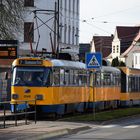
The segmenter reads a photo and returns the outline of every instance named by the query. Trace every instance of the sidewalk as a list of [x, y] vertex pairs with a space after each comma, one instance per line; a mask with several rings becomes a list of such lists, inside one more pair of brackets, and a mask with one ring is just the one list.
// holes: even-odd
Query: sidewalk
[[[80, 131], [89, 129], [95, 126], [93, 125], [95, 124], [79, 123], [68, 122], [54, 121], [37, 121], [36, 125], [35, 123], [30, 121], [28, 125], [25, 125], [25, 121], [18, 121], [18, 126], [14, 126], [14, 121], [6, 121], [7, 127], [9, 124], [9, 127], [4, 128], [0, 128], [0, 140], [4, 140], [2, 139], [9, 140], [38, 140], [45, 139], [53, 137], [55, 137], [63, 135], [76, 133]], [[11, 125], [12, 123], [12, 127]]]

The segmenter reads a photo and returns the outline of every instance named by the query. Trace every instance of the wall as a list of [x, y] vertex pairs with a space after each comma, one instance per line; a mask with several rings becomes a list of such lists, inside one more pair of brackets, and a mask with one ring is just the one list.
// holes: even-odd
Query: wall
[[[59, 0], [60, 5], [59, 8], [60, 12], [59, 17], [59, 26], [60, 40], [59, 38], [60, 46], [60, 52], [69, 52], [74, 54], [78, 54], [79, 52], [79, 0]], [[42, 24], [42, 22], [38, 20], [38, 26], [39, 26], [42, 25], [41, 27], [39, 28], [40, 40], [38, 46], [38, 51], [42, 51], [42, 47], [43, 48], [47, 49], [48, 52], [52, 52], [51, 42], [50, 37], [50, 32], [52, 35], [52, 40], [54, 43], [53, 35], [55, 34], [47, 27], [48, 25], [53, 31], [54, 29], [54, 18], [51, 17], [55, 16], [53, 14], [49, 15], [43, 14], [39, 14], [37, 15], [44, 23], [45, 21], [47, 25], [47, 26]], [[34, 49], [36, 48], [38, 37], [38, 30], [35, 29], [37, 28], [36, 21], [34, 18], [34, 15], [32, 11], [38, 9], [54, 10], [55, 8], [55, 2], [57, 2], [57, 0], [35, 0], [35, 6], [26, 8], [27, 13], [26, 14], [25, 22], [34, 22], [34, 41], [32, 44]], [[23, 31], [22, 35], [18, 36], [18, 38], [20, 41], [20, 48], [19, 52], [21, 56], [22, 55], [30, 54], [30, 45], [29, 43], [25, 43], [23, 37], [24, 39], [24, 33]], [[50, 19], [51, 18], [53, 19], [48, 22], [46, 22], [46, 21]]]

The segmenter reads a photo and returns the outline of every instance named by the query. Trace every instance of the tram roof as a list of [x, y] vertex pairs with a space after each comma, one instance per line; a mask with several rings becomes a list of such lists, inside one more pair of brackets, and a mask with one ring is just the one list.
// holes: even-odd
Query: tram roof
[[102, 66], [101, 69], [99, 69], [96, 71], [107, 72], [120, 73], [122, 72], [118, 69], [118, 68], [110, 66]]
[[67, 67], [68, 69], [68, 67], [76, 69], [85, 69], [86, 67], [86, 65], [84, 63], [76, 61], [72, 61], [62, 60], [52, 59], [54, 60], [51, 60], [53, 66], [56, 67]]

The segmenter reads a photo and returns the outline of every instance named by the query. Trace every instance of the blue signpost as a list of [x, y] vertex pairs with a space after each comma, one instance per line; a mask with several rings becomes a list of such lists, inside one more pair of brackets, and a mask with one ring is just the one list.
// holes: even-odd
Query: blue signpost
[[87, 53], [86, 56], [86, 67], [89, 69], [99, 69], [102, 65], [102, 54], [100, 53]]
[[[86, 56], [86, 65], [87, 69], [100, 69], [102, 66], [102, 57], [101, 53], [87, 53]], [[93, 102], [93, 115], [95, 121], [95, 112], [96, 114], [95, 109], [95, 103]], [[95, 99], [94, 94], [94, 88], [93, 90], [93, 101], [94, 101], [94, 97]], [[94, 85], [92, 86], [94, 87]]]

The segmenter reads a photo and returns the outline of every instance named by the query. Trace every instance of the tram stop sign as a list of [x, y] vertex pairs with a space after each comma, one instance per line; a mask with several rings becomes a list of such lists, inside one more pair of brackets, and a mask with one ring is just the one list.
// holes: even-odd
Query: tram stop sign
[[86, 56], [86, 60], [85, 58], [86, 62], [86, 67], [89, 69], [93, 69], [91, 68], [96, 69], [100, 69], [98, 68], [102, 67], [102, 54], [100, 53], [87, 53]]

